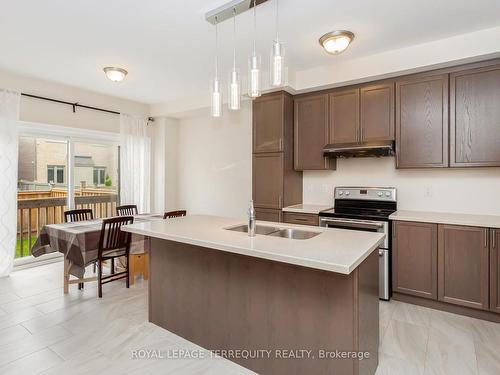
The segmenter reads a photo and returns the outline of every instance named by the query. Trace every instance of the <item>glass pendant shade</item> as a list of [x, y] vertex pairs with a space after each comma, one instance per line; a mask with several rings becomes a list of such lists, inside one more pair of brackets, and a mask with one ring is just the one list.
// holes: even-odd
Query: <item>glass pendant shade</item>
[[270, 76], [271, 80], [270, 82], [271, 86], [275, 87], [279, 87], [285, 85], [285, 58], [284, 53], [285, 53], [283, 44], [277, 40], [274, 40], [271, 52], [270, 71]]
[[239, 73], [237, 69], [233, 69], [230, 73], [229, 81], [228, 90], [229, 97], [228, 104], [230, 110], [239, 110], [240, 108], [241, 83]]
[[252, 98], [261, 97], [261, 60], [260, 55], [258, 55], [254, 52], [249, 58], [249, 64], [248, 75], [249, 79], [248, 88], [248, 95]]
[[216, 77], [212, 82], [211, 103], [211, 113], [212, 117], [221, 117], [222, 113], [222, 93], [220, 89], [220, 82], [218, 78]]

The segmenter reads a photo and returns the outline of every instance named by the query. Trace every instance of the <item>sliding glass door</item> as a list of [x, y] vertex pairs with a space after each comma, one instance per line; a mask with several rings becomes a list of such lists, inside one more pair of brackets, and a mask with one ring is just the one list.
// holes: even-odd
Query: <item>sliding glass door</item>
[[100, 135], [95, 137], [65, 136], [63, 128], [58, 130], [58, 136], [44, 134], [43, 130], [24, 132], [19, 138], [18, 177], [18, 201], [16, 258], [30, 256], [30, 250], [44, 225], [60, 223], [64, 222], [64, 211], [76, 208], [91, 208], [96, 219], [114, 216], [119, 198], [119, 147], [117, 141], [111, 136]]

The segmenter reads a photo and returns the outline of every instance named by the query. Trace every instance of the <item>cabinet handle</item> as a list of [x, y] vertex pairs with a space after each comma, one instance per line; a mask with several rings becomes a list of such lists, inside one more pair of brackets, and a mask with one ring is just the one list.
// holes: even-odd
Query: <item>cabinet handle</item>
[[488, 230], [485, 229], [484, 232], [484, 246], [485, 248], [488, 247]]
[[279, 199], [278, 205], [279, 203], [279, 208], [283, 208], [282, 200], [282, 196], [280, 194]]
[[362, 142], [364, 135], [364, 130], [365, 129], [361, 128], [360, 133], [360, 139]]
[[304, 222], [308, 222], [309, 220], [308, 219], [300, 218], [294, 218], [294, 220]]
[[355, 137], [358, 142], [359, 140], [359, 130], [360, 129], [356, 128], [355, 133]]
[[493, 249], [496, 248], [496, 230], [492, 230], [492, 240], [491, 238], [492, 243], [491, 245]]

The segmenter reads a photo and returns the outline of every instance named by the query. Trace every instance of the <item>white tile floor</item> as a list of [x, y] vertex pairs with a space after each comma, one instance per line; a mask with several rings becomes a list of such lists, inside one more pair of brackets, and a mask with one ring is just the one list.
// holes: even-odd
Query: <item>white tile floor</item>
[[[104, 285], [104, 299], [97, 299], [95, 285], [87, 284], [85, 291], [78, 291], [75, 285], [71, 286], [69, 295], [64, 296], [62, 292], [62, 262], [14, 272], [9, 278], [0, 279], [0, 374], [85, 374], [89, 373], [132, 374], [250, 374], [253, 373], [225, 359], [172, 359], [142, 360], [132, 359], [132, 350], [143, 349], [167, 350], [176, 349], [200, 349], [197, 346], [167, 331], [147, 322], [147, 285], [139, 281], [128, 291], [121, 282]], [[393, 301], [380, 304], [380, 330], [381, 334], [380, 361], [377, 375], [388, 374], [459, 374], [500, 375], [500, 325]]]

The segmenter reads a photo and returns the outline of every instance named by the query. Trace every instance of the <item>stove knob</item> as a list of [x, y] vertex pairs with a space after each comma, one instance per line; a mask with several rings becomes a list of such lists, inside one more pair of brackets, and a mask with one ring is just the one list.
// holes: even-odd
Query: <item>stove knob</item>
[[378, 192], [377, 195], [380, 197], [382, 197], [383, 193], [382, 192]]
[[339, 191], [339, 195], [342, 196], [343, 195], [343, 191]]
[[390, 197], [391, 193], [390, 195], [390, 192], [386, 192], [385, 195], [386, 197]]
[[349, 190], [348, 192], [347, 190], [345, 193], [346, 196], [349, 196], [350, 194]]

